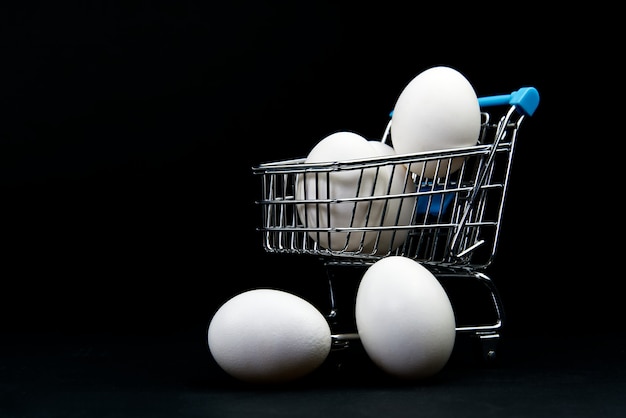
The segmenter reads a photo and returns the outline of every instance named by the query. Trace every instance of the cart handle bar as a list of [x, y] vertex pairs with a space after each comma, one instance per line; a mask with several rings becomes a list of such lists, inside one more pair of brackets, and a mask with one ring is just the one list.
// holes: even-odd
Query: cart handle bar
[[507, 105], [515, 106], [518, 111], [524, 115], [528, 116], [532, 116], [539, 103], [539, 95], [537, 90], [533, 87], [525, 87], [506, 95], [489, 96], [478, 98], [479, 104], [482, 107], [502, 105]]
[[[539, 103], [539, 95], [537, 89], [533, 87], [523, 87], [518, 90], [511, 93], [512, 94], [489, 96], [478, 98], [479, 106], [483, 107], [503, 105], [510, 105], [515, 107], [517, 111], [526, 116], [532, 116]], [[393, 116], [393, 109], [388, 116]]]

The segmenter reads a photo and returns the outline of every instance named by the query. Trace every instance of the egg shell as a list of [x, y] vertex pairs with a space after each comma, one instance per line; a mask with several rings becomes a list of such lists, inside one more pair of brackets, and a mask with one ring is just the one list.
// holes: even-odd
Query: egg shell
[[331, 342], [331, 332], [328, 322], [315, 306], [297, 295], [282, 290], [258, 288], [246, 291], [231, 298], [218, 309], [211, 320], [208, 329], [208, 344], [210, 352], [219, 366], [230, 375], [240, 380], [252, 383], [279, 383], [301, 378], [312, 372], [324, 362], [330, 352]]
[[[296, 199], [301, 200], [332, 199], [341, 199], [382, 195], [386, 192], [390, 179], [389, 171], [367, 168], [363, 170], [355, 169], [316, 174], [310, 173], [299, 175], [296, 181]], [[373, 201], [298, 204], [297, 209], [300, 220], [306, 227], [321, 228], [332, 228], [365, 227], [381, 219], [384, 201], [372, 200]], [[305, 163], [331, 162], [380, 157], [380, 150], [359, 134], [347, 131], [340, 131], [327, 136], [316, 144], [306, 158]], [[376, 236], [364, 232], [310, 231], [309, 236], [324, 248], [339, 251], [356, 251], [361, 249], [363, 245], [369, 246]]]
[[[399, 95], [393, 110], [390, 132], [394, 149], [400, 154], [446, 150], [475, 145], [479, 138], [481, 126], [481, 113], [477, 95], [469, 80], [457, 70], [446, 66], [436, 66], [421, 72], [409, 82]], [[463, 162], [462, 158], [446, 158], [438, 165], [436, 161], [428, 162], [425, 168], [423, 163], [415, 163], [410, 166], [410, 171], [427, 178], [444, 177], [449, 167], [451, 172], [457, 171]]]
[[[416, 196], [412, 196], [401, 198], [391, 198], [385, 201], [385, 206], [382, 216], [382, 221], [375, 220], [375, 225], [387, 226], [410, 225], [415, 207]], [[381, 232], [377, 242], [377, 233], [369, 233], [374, 235], [374, 239], [367, 238], [368, 246], [367, 244], [362, 252], [374, 254], [386, 254], [396, 249], [405, 242], [409, 232], [408, 228]], [[405, 165], [401, 164], [393, 164], [382, 167], [388, 171], [391, 184], [385, 194], [393, 195], [416, 192], [417, 187], [412, 178]], [[396, 153], [393, 147], [381, 141], [370, 141], [370, 144], [376, 148], [381, 155], [386, 156], [394, 156]]]
[[437, 279], [425, 266], [410, 258], [398, 256], [389, 256], [374, 263], [366, 270], [358, 287], [355, 306], [356, 324], [361, 343], [371, 360], [380, 368], [389, 374], [404, 379], [423, 379], [434, 375], [440, 371], [448, 361], [453, 349], [456, 337], [456, 325], [454, 312], [446, 291]]

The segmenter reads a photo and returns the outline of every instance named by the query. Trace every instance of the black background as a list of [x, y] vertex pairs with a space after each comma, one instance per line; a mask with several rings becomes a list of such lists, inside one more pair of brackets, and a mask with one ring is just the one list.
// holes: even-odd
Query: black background
[[254, 202], [260, 186], [250, 167], [265, 161], [305, 156], [319, 139], [337, 130], [351, 130], [373, 139], [381, 136], [399, 92], [416, 74], [434, 65], [450, 65], [465, 74], [479, 96], [509, 93], [523, 86], [536, 86], [542, 98], [536, 113], [523, 124], [515, 157], [497, 257], [488, 272], [500, 290], [507, 316], [506, 335], [513, 337], [592, 337], [621, 332], [622, 322], [619, 262], [609, 247], [621, 222], [614, 209], [620, 192], [603, 189], [611, 183], [610, 145], [620, 142], [612, 113], [618, 108], [602, 98], [614, 89], [617, 68], [596, 46], [613, 38], [601, 31], [590, 38], [572, 18], [553, 31], [554, 16], [542, 9], [521, 3], [518, 11], [487, 10], [483, 5], [448, 6], [428, 11], [390, 3], [368, 6], [358, 2], [89, 2], [22, 2], [2, 7], [0, 101], [0, 192], [2, 197], [1, 330], [7, 341], [81, 341], [145, 336], [186, 342], [178, 354], [189, 350], [211, 365], [204, 341], [207, 322], [221, 303], [246, 288], [273, 286], [299, 293], [324, 309], [327, 295], [325, 276], [314, 259], [265, 255], [255, 229], [261, 216]]

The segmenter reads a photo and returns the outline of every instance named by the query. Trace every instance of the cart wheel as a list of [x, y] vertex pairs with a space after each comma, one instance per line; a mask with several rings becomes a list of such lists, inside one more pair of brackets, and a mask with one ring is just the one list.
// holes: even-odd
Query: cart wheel
[[478, 337], [479, 338], [481, 347], [483, 360], [489, 365], [494, 365], [497, 360], [497, 345], [499, 341], [500, 335], [496, 333], [489, 333], [487, 334], [479, 334]]

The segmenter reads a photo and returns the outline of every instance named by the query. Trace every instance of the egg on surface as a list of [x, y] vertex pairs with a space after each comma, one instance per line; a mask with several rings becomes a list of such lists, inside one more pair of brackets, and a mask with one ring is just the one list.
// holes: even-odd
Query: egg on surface
[[[416, 196], [410, 196], [401, 198], [390, 198], [386, 200], [381, 222], [375, 221], [376, 226], [387, 226], [410, 225], [414, 210], [416, 201]], [[376, 237], [377, 233], [368, 233], [375, 235], [374, 239], [367, 239], [368, 243], [363, 250], [365, 253], [384, 254], [394, 250], [404, 243], [409, 233], [409, 229], [400, 229], [381, 232], [377, 242]], [[411, 174], [403, 164], [394, 164], [383, 167], [389, 174], [390, 182], [389, 189], [385, 194], [393, 195], [413, 193], [418, 189], [412, 178]], [[381, 141], [370, 141], [371, 145], [378, 149], [379, 155], [388, 156], [395, 155], [396, 153], [393, 147]]]
[[216, 312], [210, 322], [207, 333], [209, 350], [219, 366], [230, 375], [240, 380], [252, 383], [280, 383], [301, 378], [314, 371], [326, 360], [331, 348], [331, 332], [328, 322], [318, 309], [309, 302], [299, 296], [282, 290], [266, 288], [259, 288], [243, 292], [226, 301]]
[[418, 379], [430, 377], [442, 370], [451, 355], [456, 337], [456, 324], [454, 312], [447, 294], [438, 280], [428, 269], [418, 262], [410, 258], [398, 256], [389, 256], [374, 263], [365, 272], [358, 286], [355, 307], [356, 324], [361, 343], [370, 359], [381, 369], [391, 375], [405, 379]]
[[[476, 145], [479, 138], [481, 126], [481, 113], [478, 98], [473, 87], [466, 77], [455, 69], [445, 66], [436, 66], [421, 72], [409, 82], [399, 95], [393, 110], [390, 132], [394, 149], [399, 154], [445, 150]], [[428, 162], [425, 168], [423, 163], [410, 164], [410, 170], [417, 174], [427, 178], [444, 177], [448, 169], [453, 172], [461, 166], [463, 158], [441, 159], [438, 167], [437, 161]]]
[[[342, 199], [382, 195], [386, 193], [390, 179], [389, 170], [379, 170], [375, 168], [367, 168], [315, 173], [300, 174], [296, 181], [296, 200]], [[356, 201], [325, 203], [314, 203], [296, 204], [300, 220], [305, 227], [318, 228], [334, 228], [363, 227], [375, 224], [376, 220], [380, 221], [384, 204], [384, 200]], [[342, 131], [331, 134], [319, 141], [308, 154], [305, 163], [317, 163], [343, 161], [381, 157], [380, 150], [364, 137], [353, 132]], [[323, 248], [340, 251], [358, 251], [363, 243], [367, 247], [376, 236], [363, 232], [309, 231], [309, 236]]]

